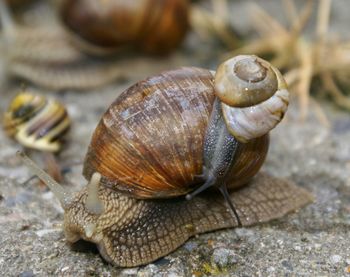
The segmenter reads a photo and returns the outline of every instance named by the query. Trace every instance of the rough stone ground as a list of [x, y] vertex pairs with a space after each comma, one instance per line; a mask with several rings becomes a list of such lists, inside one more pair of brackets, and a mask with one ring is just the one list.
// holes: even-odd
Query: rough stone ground
[[[61, 225], [63, 215], [58, 203], [51, 193], [34, 182], [21, 185], [31, 175], [14, 155], [19, 146], [0, 132], [0, 272], [2, 276], [156, 276], [207, 276], [211, 275], [232, 276], [350, 276], [350, 114], [338, 110], [329, 103], [322, 103], [322, 107], [326, 113], [331, 123], [330, 127], [323, 126], [317, 119], [315, 107], [311, 105], [309, 118], [302, 124], [298, 118], [298, 110], [294, 102], [284, 123], [272, 132], [271, 149], [264, 169], [274, 175], [286, 177], [315, 194], [315, 202], [297, 212], [275, 221], [249, 228], [242, 228], [219, 231], [193, 238], [175, 252], [147, 266], [129, 269], [119, 269], [109, 265], [93, 250], [81, 251], [73, 250], [66, 244]], [[74, 123], [68, 145], [60, 157], [62, 163], [82, 160], [92, 132], [101, 114], [116, 96], [132, 82], [116, 84], [102, 90], [81, 94], [70, 92], [54, 95], [67, 105]], [[78, 184], [85, 184], [80, 174], [81, 166], [77, 166], [66, 176], [73, 188], [78, 190]], [[13, 89], [1, 91], [0, 108], [2, 112], [13, 95]]]

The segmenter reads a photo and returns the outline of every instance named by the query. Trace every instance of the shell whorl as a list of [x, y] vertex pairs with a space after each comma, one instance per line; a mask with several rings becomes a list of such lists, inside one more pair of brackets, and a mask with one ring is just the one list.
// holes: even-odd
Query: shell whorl
[[26, 92], [21, 92], [13, 99], [7, 111], [4, 116], [3, 125], [4, 129], [8, 136], [13, 138], [26, 147], [43, 151], [54, 152], [59, 151], [62, 145], [62, 138], [68, 130], [70, 126], [70, 120], [66, 108], [59, 102], [53, 99], [38, 95], [33, 94]]
[[94, 172], [99, 172], [103, 176], [102, 183], [140, 198], [162, 198], [185, 194], [191, 190], [196, 175], [202, 174], [202, 148], [205, 131], [214, 98], [213, 89], [213, 76], [209, 70], [194, 68], [182, 68], [180, 69], [166, 72], [139, 82], [129, 88], [116, 99], [105, 113], [94, 132], [85, 160], [83, 174], [88, 180]]
[[231, 134], [238, 140], [245, 143], [250, 140], [261, 136], [268, 133], [272, 129], [281, 121], [287, 109], [289, 102], [289, 93], [285, 82], [279, 70], [274, 67], [264, 60], [255, 56], [242, 55], [233, 58], [220, 65], [215, 76], [215, 93], [222, 102], [222, 108], [227, 127]]

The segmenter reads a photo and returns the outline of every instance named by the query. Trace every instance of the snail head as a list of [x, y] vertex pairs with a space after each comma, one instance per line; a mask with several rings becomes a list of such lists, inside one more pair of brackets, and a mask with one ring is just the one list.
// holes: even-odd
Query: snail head
[[[91, 179], [84, 190], [76, 195], [58, 183], [49, 175], [44, 171], [27, 156], [22, 152], [18, 150], [17, 154], [28, 168], [49, 187], [59, 201], [62, 207], [65, 211], [65, 220], [64, 222], [67, 239], [72, 242], [77, 240], [83, 235], [76, 235], [79, 234], [84, 234], [85, 238], [90, 238], [98, 233], [98, 227], [102, 225], [100, 218], [106, 215], [105, 211], [106, 201], [105, 196], [103, 196], [103, 190], [100, 186], [101, 175], [97, 172], [92, 175]], [[82, 197], [84, 197], [84, 201], [80, 201]]]

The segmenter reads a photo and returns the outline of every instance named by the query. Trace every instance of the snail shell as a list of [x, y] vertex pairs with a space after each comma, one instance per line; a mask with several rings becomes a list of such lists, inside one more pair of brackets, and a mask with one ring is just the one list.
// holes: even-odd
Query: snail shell
[[285, 82], [280, 72], [274, 67], [263, 59], [253, 55], [240, 55], [229, 60], [220, 65], [215, 76], [215, 93], [222, 102], [222, 108], [227, 127], [232, 135], [238, 140], [242, 142], [246, 142], [251, 139], [259, 137], [267, 133], [277, 125], [282, 119], [287, 109], [289, 102], [289, 93]]
[[[214, 89], [214, 76], [209, 70], [197, 68], [182, 68], [178, 70], [165, 72], [160, 75], [149, 78], [136, 84], [125, 91], [112, 104], [102, 118], [94, 132], [85, 160], [83, 174], [89, 180], [94, 172], [99, 172], [102, 176], [102, 183], [117, 190], [128, 193], [138, 198], [157, 198], [172, 197], [185, 194], [192, 190], [201, 181], [195, 178], [203, 172], [203, 160], [202, 156], [205, 131], [207, 127], [215, 96]], [[235, 163], [228, 176], [228, 184], [232, 187], [240, 186], [249, 180], [260, 168], [265, 159], [268, 148], [268, 135], [266, 134], [238, 145]]]
[[146, 52], [150, 53], [161, 54], [169, 52], [178, 46], [183, 39], [189, 27], [189, 21], [188, 17], [189, 7], [187, 0], [166, 0], [160, 1], [156, 0], [143, 0], [125, 1], [119, 0], [109, 1], [79, 0], [73, 1], [67, 0], [62, 3], [60, 11], [61, 16], [64, 24], [73, 36], [73, 41], [77, 43], [89, 52], [96, 53], [110, 53], [124, 46], [133, 46], [141, 49]]
[[12, 137], [25, 147], [44, 151], [55, 152], [59, 151], [62, 145], [62, 141], [63, 137], [70, 127], [70, 120], [66, 108], [59, 102], [53, 99], [38, 95], [32, 94], [28, 92], [21, 92], [11, 102], [7, 111], [4, 116], [3, 123], [4, 129], [8, 136]]

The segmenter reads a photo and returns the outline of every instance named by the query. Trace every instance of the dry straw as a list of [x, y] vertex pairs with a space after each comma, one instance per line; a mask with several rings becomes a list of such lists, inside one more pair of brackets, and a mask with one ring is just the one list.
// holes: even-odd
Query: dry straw
[[[330, 35], [328, 30], [332, 0], [306, 1], [303, 7], [298, 12], [294, 0], [284, 0], [285, 12], [289, 22], [287, 28], [257, 5], [252, 6], [252, 25], [260, 37], [253, 40], [244, 40], [238, 48], [237, 36], [230, 32], [229, 22], [227, 18], [228, 4], [226, 0], [214, 1], [213, 3], [213, 11], [209, 17], [209, 12], [197, 7], [193, 14], [193, 22], [196, 30], [203, 34], [214, 34], [222, 40], [232, 50], [227, 55], [231, 56], [239, 54], [255, 54], [266, 58], [283, 72], [291, 91], [298, 95], [300, 107], [300, 115], [302, 119], [306, 117], [310, 103], [316, 106], [316, 110], [320, 119], [324, 124], [328, 124], [325, 116], [310, 95], [311, 87], [315, 93], [329, 95], [338, 106], [350, 110], [350, 97], [346, 94], [350, 86], [350, 42]], [[317, 11], [316, 20], [316, 26], [313, 35], [305, 36], [305, 27], [309, 22], [313, 11]], [[232, 34], [230, 39], [228, 33]]]

